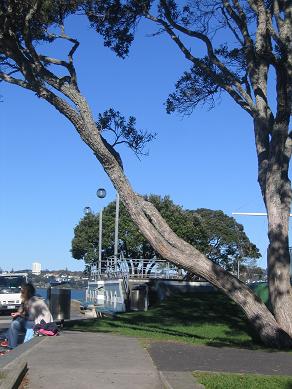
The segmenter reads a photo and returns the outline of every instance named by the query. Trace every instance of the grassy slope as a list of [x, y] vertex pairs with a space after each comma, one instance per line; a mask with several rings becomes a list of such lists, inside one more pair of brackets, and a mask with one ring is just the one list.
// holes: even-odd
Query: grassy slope
[[149, 339], [164, 340], [171, 340], [196, 344], [202, 344], [216, 346], [229, 346], [254, 348], [258, 346], [252, 338], [252, 333], [242, 313], [236, 305], [220, 293], [213, 293], [207, 294], [198, 294], [178, 295], [170, 297], [159, 305], [151, 308], [146, 312], [131, 312], [117, 315], [114, 319], [103, 319], [89, 320], [70, 325], [70, 329], [76, 329], [86, 331], [91, 331], [112, 332], [130, 336], [141, 337]]

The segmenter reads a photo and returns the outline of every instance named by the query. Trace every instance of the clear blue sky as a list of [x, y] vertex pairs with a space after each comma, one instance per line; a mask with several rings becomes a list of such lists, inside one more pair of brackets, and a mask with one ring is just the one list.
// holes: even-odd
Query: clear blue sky
[[[158, 133], [157, 139], [149, 146], [149, 156], [139, 160], [125, 148], [120, 149], [124, 162], [125, 170], [136, 192], [170, 195], [173, 201], [189, 209], [202, 208], [221, 209], [230, 216], [233, 211], [264, 211], [257, 179], [256, 156], [251, 118], [225, 95], [215, 109], [209, 111], [207, 107], [199, 107], [191, 116], [183, 118], [176, 114], [167, 115], [163, 105], [169, 93], [173, 91], [175, 82], [189, 65], [172, 42], [162, 36], [152, 38], [145, 36], [154, 29], [144, 24], [140, 26], [129, 57], [125, 60], [118, 59], [109, 49], [103, 47], [102, 40], [79, 19], [68, 20], [67, 31], [80, 40], [81, 44], [76, 57], [80, 86], [96, 115], [110, 107], [120, 110], [126, 116], [135, 115], [139, 127]], [[1, 214], [0, 234], [1, 238], [0, 265], [5, 270], [31, 267], [32, 262], [39, 261], [43, 268], [55, 269], [68, 267], [73, 270], [83, 270], [83, 262], [74, 260], [70, 254], [73, 229], [83, 215], [83, 208], [88, 205], [97, 213], [101, 206], [113, 200], [115, 195], [113, 187], [90, 149], [84, 145], [72, 125], [53, 108], [30, 92], [2, 83], [0, 89], [4, 101], [0, 104], [1, 116], [0, 122]], [[244, 225], [247, 234], [259, 248], [263, 257], [258, 264], [266, 268], [267, 228], [266, 217], [250, 218], [241, 216], [236, 219]], [[109, 193], [105, 200], [98, 199], [95, 194], [98, 187], [105, 187]], [[61, 44], [57, 49], [59, 55], [62, 50]], [[45, 46], [43, 52], [49, 52]]]

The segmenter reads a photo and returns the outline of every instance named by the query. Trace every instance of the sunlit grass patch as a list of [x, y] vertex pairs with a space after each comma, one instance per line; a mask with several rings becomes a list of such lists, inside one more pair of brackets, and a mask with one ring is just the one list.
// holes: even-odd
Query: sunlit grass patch
[[288, 376], [270, 376], [251, 374], [210, 373], [205, 372], [194, 372], [193, 374], [197, 381], [198, 382], [204, 385], [206, 389], [273, 389], [292, 389], [292, 377]]

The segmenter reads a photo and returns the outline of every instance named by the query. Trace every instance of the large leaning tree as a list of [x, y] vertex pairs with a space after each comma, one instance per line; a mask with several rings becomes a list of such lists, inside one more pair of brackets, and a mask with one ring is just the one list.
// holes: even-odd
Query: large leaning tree
[[[220, 48], [216, 51], [206, 33], [215, 34], [219, 28], [207, 29], [202, 25], [193, 30], [189, 27], [199, 19], [187, 8], [187, 18], [182, 18], [173, 1], [159, 1], [157, 17], [151, 16], [150, 9], [155, 2], [141, 0], [124, 2], [125, 8], [117, 1], [0, 0], [0, 79], [31, 91], [54, 107], [71, 122], [83, 141], [91, 148], [120, 195], [121, 199], [132, 219], [146, 239], [162, 257], [194, 274], [203, 277], [226, 294], [240, 306], [264, 343], [276, 347], [292, 347], [292, 324], [291, 291], [288, 274], [288, 243], [287, 232], [291, 193], [288, 177], [288, 167], [290, 156], [291, 140], [288, 136], [288, 128], [291, 99], [291, 52], [289, 47], [291, 35], [291, 2], [235, 1], [213, 1], [216, 19], [227, 25], [237, 38], [239, 49]], [[107, 46], [113, 45], [120, 55], [125, 54], [133, 37], [131, 30], [142, 15], [152, 19], [176, 42], [186, 56], [193, 61], [194, 66], [190, 76], [205, 84], [205, 91], [225, 90], [253, 117], [259, 158], [259, 176], [268, 213], [270, 242], [269, 269], [270, 286], [273, 306], [273, 313], [240, 281], [175, 234], [152, 204], [134, 192], [123, 170], [121, 159], [113, 145], [106, 140], [104, 128], [100, 120], [95, 121], [90, 108], [78, 85], [77, 71], [74, 65], [74, 56], [79, 44], [77, 38], [66, 35], [64, 24], [67, 15], [84, 12], [103, 35]], [[274, 116], [268, 104], [266, 88], [269, 66], [274, 66], [277, 76], [277, 112]], [[178, 32], [205, 42], [208, 56], [201, 59], [195, 58], [178, 37]], [[38, 43], [46, 42], [46, 46], [60, 39], [72, 45], [64, 58], [57, 58], [42, 52], [44, 46]], [[206, 22], [212, 18], [212, 13], [206, 13]], [[136, 132], [136, 137], [141, 140], [140, 134]], [[110, 120], [105, 122], [109, 128]], [[251, 34], [249, 28], [255, 29]]]
[[[256, 148], [258, 160], [258, 180], [268, 217], [268, 235], [269, 239], [268, 258], [268, 273], [270, 300], [275, 318], [281, 327], [291, 335], [292, 331], [292, 298], [290, 280], [290, 260], [288, 242], [288, 224], [291, 202], [291, 186], [288, 173], [292, 147], [291, 133], [289, 128], [292, 98], [292, 0], [197, 0], [179, 1], [171, 0], [149, 1], [118, 1], [109, 0], [102, 2], [96, 2], [89, 14], [90, 19], [96, 30], [104, 36], [106, 46], [111, 47], [120, 57], [127, 54], [138, 23], [143, 18], [155, 24], [158, 28], [157, 33], [164, 33], [171, 39], [181, 53], [191, 64], [190, 70], [185, 72], [176, 84], [176, 89], [167, 100], [166, 106], [169, 113], [175, 111], [189, 115], [199, 103], [209, 103], [212, 107], [216, 102], [216, 95], [226, 92], [236, 104], [249, 114], [253, 122]], [[204, 54], [200, 56], [198, 46], [205, 49]]]

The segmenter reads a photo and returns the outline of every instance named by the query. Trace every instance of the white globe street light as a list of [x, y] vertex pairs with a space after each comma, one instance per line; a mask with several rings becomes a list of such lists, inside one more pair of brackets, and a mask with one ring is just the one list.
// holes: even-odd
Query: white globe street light
[[98, 198], [105, 198], [106, 196], [106, 190], [103, 188], [99, 188], [96, 193]]
[[88, 206], [84, 208], [84, 214], [87, 215], [92, 214], [92, 211], [90, 207]]

